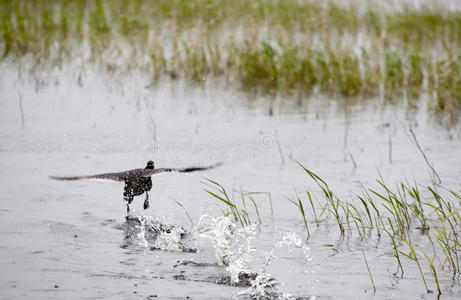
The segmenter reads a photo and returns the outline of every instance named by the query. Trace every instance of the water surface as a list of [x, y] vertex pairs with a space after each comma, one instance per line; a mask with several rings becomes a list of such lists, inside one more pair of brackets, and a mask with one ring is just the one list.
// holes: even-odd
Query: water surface
[[[375, 299], [436, 298], [426, 294], [415, 265], [407, 261], [404, 280], [392, 275], [396, 267], [395, 261], [385, 253], [389, 242], [372, 237], [362, 243], [356, 235], [340, 239], [333, 218], [317, 227], [311, 221], [312, 237], [307, 241], [299, 213], [285, 198], [309, 189], [320, 202], [322, 197], [315, 185], [295, 162], [299, 162], [321, 175], [340, 196], [347, 197], [359, 191], [360, 182], [373, 187], [379, 171], [389, 184], [407, 178], [425, 184], [431, 183], [431, 172], [407, 130], [411, 127], [428, 158], [440, 176], [444, 185], [459, 189], [461, 170], [461, 129], [456, 126], [449, 128], [438, 125], [436, 119], [421, 111], [409, 111], [400, 107], [384, 106], [377, 100], [364, 101], [362, 105], [318, 97], [301, 105], [290, 99], [249, 99], [243, 94], [233, 90], [189, 87], [180, 83], [151, 87], [146, 79], [136, 74], [118, 81], [90, 71], [80, 84], [72, 72], [55, 70], [42, 83], [8, 65], [1, 65], [0, 86], [0, 169], [1, 182], [0, 237], [0, 298], [77, 299], [197, 299], [262, 298]], [[142, 196], [134, 200], [132, 219], [127, 220], [120, 183], [87, 181], [61, 182], [49, 180], [48, 175], [85, 175], [143, 167], [148, 159], [153, 159], [158, 167], [179, 167], [224, 162], [222, 167], [206, 172], [190, 174], [166, 174], [155, 176], [150, 209], [142, 212]], [[262, 224], [258, 227], [256, 215], [252, 213], [253, 226], [243, 229], [222, 216], [220, 203], [203, 191], [202, 176], [218, 181], [229, 189], [270, 192], [273, 203], [273, 214], [267, 197], [257, 197]], [[442, 299], [459, 299], [461, 291], [460, 286], [445, 275], [440, 281], [445, 292]], [[378, 288], [374, 296], [361, 252], [363, 246]], [[242, 278], [241, 284], [229, 285], [229, 281], [243, 271], [259, 276], [254, 280]], [[193, 224], [176, 201], [180, 202], [191, 216]], [[228, 267], [222, 264], [222, 256], [226, 256]]]

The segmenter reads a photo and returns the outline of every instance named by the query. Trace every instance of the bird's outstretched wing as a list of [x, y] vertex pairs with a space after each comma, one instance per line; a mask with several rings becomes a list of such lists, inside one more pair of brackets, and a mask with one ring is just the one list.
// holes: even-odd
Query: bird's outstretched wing
[[103, 180], [124, 181], [126, 177], [127, 172], [121, 172], [117, 173], [107, 173], [94, 175], [86, 176], [70, 176], [66, 177], [56, 176], [50, 176], [51, 179], [60, 180], [79, 180], [86, 179]]
[[163, 168], [153, 169], [151, 170], [147, 169], [143, 170], [143, 176], [146, 177], [161, 173], [170, 172], [190, 172], [201, 171], [215, 168], [221, 165], [223, 163], [219, 163], [211, 166], [201, 167], [197, 167], [177, 168]]

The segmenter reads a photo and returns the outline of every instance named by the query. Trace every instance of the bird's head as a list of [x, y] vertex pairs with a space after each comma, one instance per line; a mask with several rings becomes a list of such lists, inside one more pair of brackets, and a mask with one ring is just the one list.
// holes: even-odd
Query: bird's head
[[154, 169], [154, 162], [150, 160], [151, 161], [148, 161], [146, 166], [145, 169]]

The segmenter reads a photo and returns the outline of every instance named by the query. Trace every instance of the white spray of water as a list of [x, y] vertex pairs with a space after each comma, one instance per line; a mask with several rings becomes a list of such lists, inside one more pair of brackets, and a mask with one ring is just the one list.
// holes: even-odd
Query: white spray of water
[[136, 235], [137, 239], [139, 245], [147, 248], [154, 247], [161, 250], [172, 251], [181, 251], [185, 248], [182, 243], [181, 238], [185, 231], [184, 229], [178, 226], [170, 226], [166, 231], [163, 224], [148, 216], [139, 215], [138, 217], [140, 224], [136, 226], [139, 231]]
[[285, 233], [284, 233], [280, 241], [276, 243], [273, 249], [265, 255], [265, 260], [255, 279], [251, 283], [251, 287], [240, 294], [245, 294], [250, 295], [252, 299], [265, 300], [279, 299], [280, 300], [293, 300], [298, 298], [288, 293], [279, 292], [278, 286], [281, 284], [267, 272], [267, 268], [271, 262], [273, 258], [277, 258], [274, 254], [275, 247], [276, 248], [288, 247], [288, 251], [294, 251], [295, 248], [301, 249], [307, 260], [310, 261], [310, 249], [296, 233], [290, 231]]
[[[213, 244], [216, 258], [219, 264], [224, 265], [231, 276], [231, 284], [239, 283], [239, 275], [244, 274], [256, 274], [248, 265], [253, 259], [252, 253], [256, 250], [251, 246], [251, 242], [255, 239], [256, 231], [256, 225], [240, 227], [235, 224], [230, 217], [213, 217], [209, 215], [202, 215], [200, 218], [195, 230], [199, 236], [209, 238]], [[296, 299], [296, 297], [287, 293], [283, 293], [278, 290], [279, 282], [274, 278], [266, 270], [272, 259], [277, 257], [274, 254], [274, 248], [288, 247], [291, 252], [296, 248], [303, 250], [306, 259], [310, 260], [310, 249], [296, 233], [292, 232], [286, 232], [281, 239], [266, 256], [262, 267], [248, 289], [237, 295], [250, 295], [251, 299], [267, 300], [271, 299], [290, 300]]]
[[136, 236], [137, 236], [137, 240], [139, 245], [144, 247], [146, 248], [150, 246], [150, 245], [147, 238], [146, 237], [146, 228], [148, 220], [148, 218], [144, 216], [139, 216], [138, 218], [140, 222], [140, 225], [137, 226], [139, 230], [139, 231]]
[[158, 235], [156, 241], [155, 239], [154, 247], [158, 248], [162, 250], [177, 251], [183, 251], [184, 248], [181, 241], [181, 236], [184, 232], [184, 230], [183, 229], [179, 227], [175, 227], [170, 230], [170, 232], [162, 232]]
[[288, 293], [282, 293], [278, 291], [278, 287], [279, 283], [276, 279], [270, 276], [270, 274], [259, 274], [252, 282], [251, 287], [241, 294], [247, 294], [251, 295], [251, 299], [266, 300], [275, 300], [273, 299], [282, 300], [294, 300], [298, 298]]
[[309, 246], [305, 244], [301, 238], [295, 233], [290, 231], [285, 233], [280, 241], [276, 243], [276, 247], [280, 248], [284, 246], [288, 247], [289, 251], [293, 251], [295, 247], [296, 248], [301, 248], [305, 257], [309, 261], [311, 260], [310, 251], [310, 250]]
[[253, 274], [253, 271], [247, 266], [253, 259], [251, 253], [255, 251], [251, 244], [255, 237], [256, 231], [256, 225], [250, 225], [242, 228], [235, 225], [232, 221], [230, 217], [214, 217], [207, 215], [202, 215], [195, 230], [199, 236], [209, 238], [211, 241], [215, 250], [215, 255], [218, 263], [225, 266], [231, 277], [231, 283], [235, 284], [239, 282], [239, 274]]

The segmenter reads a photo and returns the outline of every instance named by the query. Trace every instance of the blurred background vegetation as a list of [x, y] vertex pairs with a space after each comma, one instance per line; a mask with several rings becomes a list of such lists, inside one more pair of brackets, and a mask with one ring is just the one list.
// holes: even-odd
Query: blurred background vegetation
[[151, 76], [153, 84], [162, 78], [183, 79], [198, 84], [214, 80], [247, 91], [259, 93], [306, 97], [319, 93], [334, 97], [359, 99], [376, 98], [402, 102], [413, 108], [423, 103], [432, 110], [446, 114], [455, 120], [461, 106], [461, 12], [426, 8], [412, 9], [384, 10], [371, 5], [361, 9], [338, 5], [333, 2], [286, 0], [235, 0], [231, 1], [201, 0], [120, 0], [84, 0], [66, 1], [0, 0], [0, 58], [14, 61], [29, 56], [35, 65], [60, 65], [68, 61], [77, 60], [97, 65], [106, 70], [141, 70]]

